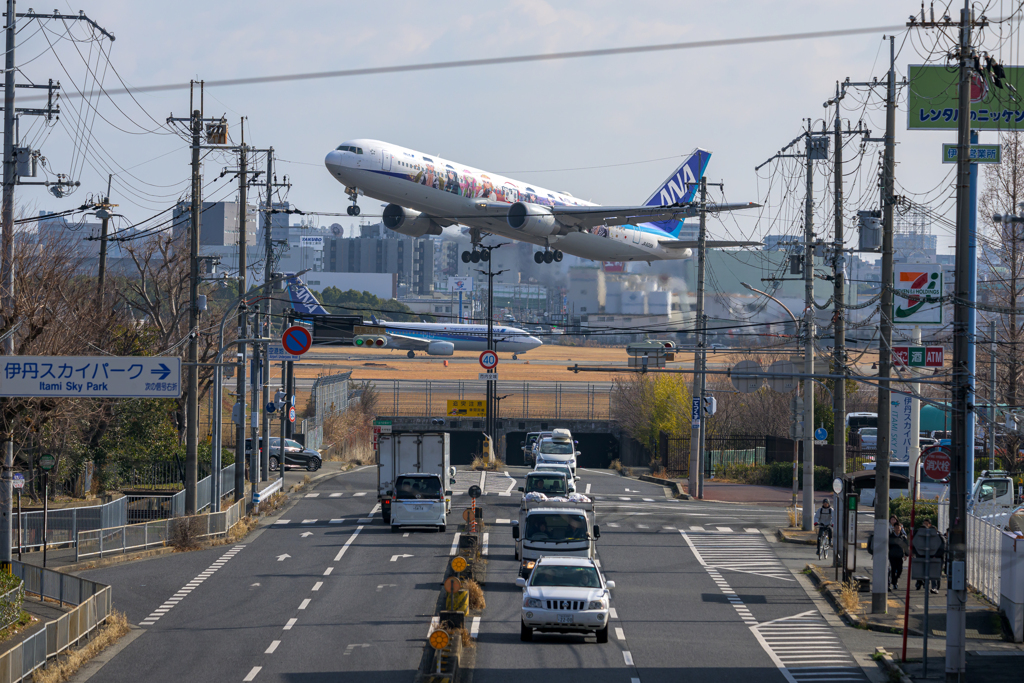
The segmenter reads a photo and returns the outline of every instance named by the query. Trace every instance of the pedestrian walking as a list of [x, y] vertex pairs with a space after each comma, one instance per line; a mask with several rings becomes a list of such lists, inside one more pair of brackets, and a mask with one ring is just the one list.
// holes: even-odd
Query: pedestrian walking
[[907, 535], [898, 520], [893, 525], [892, 530], [889, 535], [888, 554], [888, 558], [890, 566], [890, 586], [892, 590], [898, 590], [898, 583], [903, 571], [903, 563], [908, 551]]

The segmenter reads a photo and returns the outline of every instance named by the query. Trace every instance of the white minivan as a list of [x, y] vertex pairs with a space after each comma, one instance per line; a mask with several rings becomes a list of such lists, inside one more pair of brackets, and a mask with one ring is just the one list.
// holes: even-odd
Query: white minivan
[[390, 516], [391, 532], [398, 532], [403, 527], [432, 527], [441, 532], [446, 531], [446, 517], [448, 510], [448, 501], [453, 492], [445, 490], [441, 476], [430, 473], [406, 473], [396, 478]]
[[574, 477], [576, 476], [577, 464], [577, 457], [581, 454], [577, 449], [568, 429], [555, 429], [551, 437], [541, 438], [538, 442], [535, 453], [535, 467], [544, 464], [563, 464], [568, 465]]

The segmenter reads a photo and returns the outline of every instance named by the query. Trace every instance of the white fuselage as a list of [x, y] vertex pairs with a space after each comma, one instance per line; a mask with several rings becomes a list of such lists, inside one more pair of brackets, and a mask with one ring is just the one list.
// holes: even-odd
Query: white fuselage
[[688, 258], [691, 254], [689, 249], [667, 248], [658, 243], [662, 240], [673, 240], [672, 236], [653, 225], [598, 226], [589, 230], [539, 237], [512, 229], [505, 218], [490, 211], [481, 216], [481, 206], [522, 202], [544, 206], [597, 206], [562, 192], [553, 191], [385, 142], [369, 139], [357, 139], [345, 143], [326, 155], [325, 163], [335, 180], [367, 196], [499, 236], [552, 248], [583, 258], [606, 261], [646, 261]]
[[[395, 348], [404, 349], [401, 337], [414, 337], [427, 341], [438, 341], [454, 343], [454, 350], [463, 351], [483, 351], [488, 349], [487, 340], [487, 325], [480, 324], [408, 323], [383, 322], [378, 324], [390, 334], [397, 335], [393, 338], [396, 343]], [[496, 351], [517, 354], [523, 353], [543, 345], [542, 341], [521, 329], [495, 325], [493, 331]]]

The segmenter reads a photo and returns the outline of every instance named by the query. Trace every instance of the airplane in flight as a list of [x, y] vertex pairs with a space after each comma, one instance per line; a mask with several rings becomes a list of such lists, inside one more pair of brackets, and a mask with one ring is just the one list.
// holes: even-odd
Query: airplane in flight
[[[599, 261], [651, 261], [689, 258], [698, 241], [678, 239], [685, 218], [699, 215], [695, 195], [711, 154], [697, 148], [641, 206], [601, 206], [575, 198], [568, 193], [549, 190], [385, 142], [369, 139], [357, 139], [345, 142], [327, 154], [324, 165], [344, 187], [350, 199], [349, 215], [359, 215], [358, 196], [363, 195], [388, 203], [382, 214], [384, 226], [406, 236], [440, 235], [444, 227], [457, 224], [469, 227], [474, 251], [461, 254], [464, 262], [487, 260], [489, 252], [477, 250], [485, 233], [545, 247], [533, 255], [537, 263], [561, 262], [564, 253]], [[706, 240], [706, 248], [753, 246], [759, 242]], [[709, 205], [709, 211], [717, 212], [754, 208], [761, 205], [751, 203]]]
[[[487, 351], [487, 324], [437, 323], [415, 323], [379, 321], [373, 316], [367, 326], [376, 332], [359, 335], [367, 346], [384, 349], [405, 350], [409, 358], [415, 357], [415, 351], [422, 351], [429, 355], [451, 356], [456, 351]], [[544, 343], [522, 329], [494, 324], [493, 331], [496, 352], [512, 353], [512, 359], [517, 360], [519, 355], [540, 346]], [[296, 313], [311, 315], [331, 315], [299, 277], [288, 273], [287, 288], [292, 308]]]

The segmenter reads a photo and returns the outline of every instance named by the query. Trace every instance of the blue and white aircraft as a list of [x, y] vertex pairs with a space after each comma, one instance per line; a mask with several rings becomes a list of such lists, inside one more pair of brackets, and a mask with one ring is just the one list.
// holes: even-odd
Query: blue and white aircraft
[[[440, 235], [444, 227], [457, 224], [469, 227], [474, 251], [462, 253], [463, 262], [478, 262], [488, 253], [475, 250], [485, 233], [545, 247], [533, 255], [537, 264], [561, 260], [563, 252], [588, 259], [607, 261], [647, 261], [689, 258], [698, 241], [678, 239], [684, 219], [699, 214], [694, 198], [711, 153], [697, 148], [642, 205], [604, 207], [580, 200], [564, 192], [552, 191], [385, 142], [369, 139], [357, 139], [345, 142], [326, 155], [325, 164], [330, 173], [344, 186], [352, 202], [348, 214], [359, 215], [358, 196], [362, 194], [389, 203], [383, 210], [383, 225], [406, 236]], [[708, 210], [718, 212], [758, 207], [755, 203], [710, 205]], [[707, 248], [757, 245], [757, 242], [707, 240]]]
[[[487, 351], [487, 326], [479, 324], [435, 323], [403, 323], [379, 321], [373, 316], [368, 326], [383, 330], [383, 335], [377, 335], [384, 340], [382, 344], [374, 344], [375, 348], [405, 350], [411, 359], [417, 350], [430, 355], [452, 356], [455, 351]], [[511, 353], [514, 360], [520, 354], [541, 346], [543, 342], [522, 329], [494, 324], [493, 331], [496, 352]], [[299, 277], [289, 274], [287, 281], [287, 287], [293, 310], [297, 313], [312, 315], [329, 315], [329, 311], [325, 309]]]

